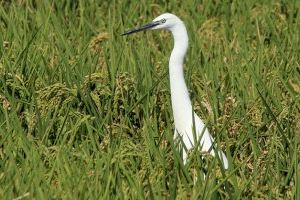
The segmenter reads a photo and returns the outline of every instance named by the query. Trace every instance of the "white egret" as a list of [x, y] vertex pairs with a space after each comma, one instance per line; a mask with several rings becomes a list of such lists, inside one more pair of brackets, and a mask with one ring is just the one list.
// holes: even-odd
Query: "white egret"
[[217, 151], [219, 158], [223, 164], [223, 168], [228, 169], [228, 161], [226, 155], [220, 150], [214, 149], [214, 140], [202, 121], [193, 110], [187, 87], [184, 78], [183, 67], [184, 59], [188, 46], [188, 35], [184, 23], [176, 16], [170, 13], [166, 13], [159, 16], [149, 23], [139, 28], [133, 29], [122, 34], [122, 35], [126, 35], [146, 30], [163, 29], [170, 31], [172, 33], [174, 40], [174, 46], [169, 61], [169, 73], [171, 93], [171, 97], [172, 107], [175, 125], [175, 131], [174, 138], [180, 138], [181, 144], [186, 148], [183, 148], [183, 160], [186, 164], [187, 156], [187, 152], [196, 145], [200, 141], [201, 152], [208, 152], [215, 157]]

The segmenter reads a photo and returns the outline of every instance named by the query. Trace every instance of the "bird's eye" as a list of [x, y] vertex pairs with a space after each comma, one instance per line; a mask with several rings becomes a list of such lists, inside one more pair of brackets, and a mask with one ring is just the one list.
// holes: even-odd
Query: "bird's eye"
[[166, 19], [162, 19], [161, 22], [162, 24], [166, 22]]

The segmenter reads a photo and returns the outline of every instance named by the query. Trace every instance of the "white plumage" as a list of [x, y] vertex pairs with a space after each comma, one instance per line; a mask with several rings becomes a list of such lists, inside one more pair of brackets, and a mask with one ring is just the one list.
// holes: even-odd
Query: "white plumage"
[[208, 152], [215, 157], [215, 152], [218, 152], [218, 155], [226, 170], [228, 167], [228, 161], [226, 155], [221, 150], [213, 148], [214, 140], [208, 131], [203, 122], [193, 111], [191, 102], [186, 84], [184, 78], [183, 67], [184, 59], [188, 46], [188, 37], [185, 25], [177, 16], [169, 13], [165, 13], [155, 18], [152, 22], [145, 25], [140, 28], [134, 29], [127, 32], [121, 35], [126, 35], [148, 29], [164, 29], [168, 30], [172, 33], [174, 40], [174, 46], [169, 61], [169, 70], [171, 94], [172, 107], [175, 125], [174, 140], [181, 140], [181, 145], [187, 147], [183, 149], [183, 158], [184, 164], [187, 160], [187, 151], [194, 147], [196, 141], [200, 141], [200, 147], [202, 152]]

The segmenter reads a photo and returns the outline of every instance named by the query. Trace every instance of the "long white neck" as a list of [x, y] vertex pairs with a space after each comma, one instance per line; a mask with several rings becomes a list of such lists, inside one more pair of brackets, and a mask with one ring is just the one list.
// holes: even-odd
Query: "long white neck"
[[192, 107], [191, 102], [186, 84], [184, 78], [183, 67], [184, 59], [188, 46], [188, 37], [186, 29], [184, 23], [180, 23], [171, 29], [174, 40], [174, 47], [171, 54], [169, 62], [169, 72], [170, 78], [171, 96], [172, 106], [175, 124], [176, 129], [180, 132], [185, 130], [186, 127], [191, 125], [192, 117]]

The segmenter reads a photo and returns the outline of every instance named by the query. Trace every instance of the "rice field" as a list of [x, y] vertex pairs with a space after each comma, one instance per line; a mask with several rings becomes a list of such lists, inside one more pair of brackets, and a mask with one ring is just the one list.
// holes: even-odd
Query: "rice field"
[[[0, 199], [218, 199], [300, 199], [300, 25], [300, 2], [296, 0], [285, 1], [273, 0], [226, 1], [214, 0], [185, 1], [173, 0], [110, 1], [96, 0], [51, 0], [47, 1], [25, 0], [0, 0]], [[174, 128], [171, 105], [168, 72], [168, 61], [173, 45], [171, 34], [164, 31], [151, 31], [126, 37], [119, 36], [125, 31], [148, 22], [164, 12], [174, 13], [186, 23], [190, 44], [185, 63], [185, 77], [196, 113], [203, 119], [220, 147], [228, 156], [230, 168], [224, 172], [217, 159], [194, 151], [190, 151], [190, 161], [184, 166], [179, 153], [173, 143]]]

